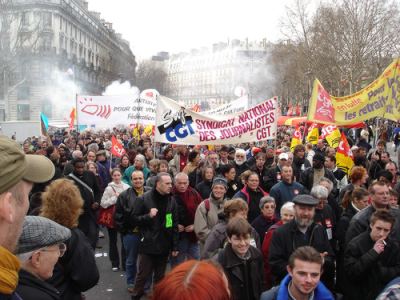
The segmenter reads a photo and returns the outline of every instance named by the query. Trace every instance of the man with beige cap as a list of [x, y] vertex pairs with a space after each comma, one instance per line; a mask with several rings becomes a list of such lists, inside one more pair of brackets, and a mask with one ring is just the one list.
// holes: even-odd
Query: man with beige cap
[[20, 146], [12, 140], [4, 136], [0, 136], [0, 258], [0, 298], [11, 299], [18, 282], [18, 272], [21, 264], [13, 254], [16, 248], [17, 242], [20, 237], [25, 216], [29, 207], [29, 202], [28, 195], [34, 183], [46, 182], [52, 178], [54, 174], [54, 164], [47, 158], [40, 155], [27, 155], [23, 153]]

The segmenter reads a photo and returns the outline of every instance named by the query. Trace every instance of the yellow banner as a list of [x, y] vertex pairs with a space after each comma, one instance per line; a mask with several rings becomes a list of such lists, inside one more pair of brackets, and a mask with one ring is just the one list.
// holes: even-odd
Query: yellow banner
[[291, 152], [293, 152], [296, 145], [302, 144], [302, 137], [301, 132], [299, 127], [296, 127], [295, 132], [294, 130], [293, 136], [291, 142], [291, 148], [290, 146]]
[[309, 107], [308, 120], [318, 123], [326, 124], [345, 125], [361, 122], [376, 117], [381, 117], [395, 121], [400, 120], [400, 59], [396, 59], [376, 80], [360, 91], [354, 94], [343, 97], [335, 97], [329, 94], [317, 79], [315, 81]]
[[306, 138], [307, 142], [312, 143], [310, 144], [316, 145], [318, 141], [319, 137], [319, 131], [317, 126], [314, 122], [309, 129], [308, 134]]
[[342, 132], [340, 143], [337, 150], [336, 157], [336, 163], [337, 167], [348, 173], [349, 175], [351, 170], [354, 165], [354, 163], [351, 150], [345, 135]]
[[341, 134], [339, 130], [336, 126], [332, 125], [326, 125], [322, 128], [322, 132], [321, 137], [326, 139], [330, 147], [332, 147], [336, 149], [339, 145], [341, 138]]

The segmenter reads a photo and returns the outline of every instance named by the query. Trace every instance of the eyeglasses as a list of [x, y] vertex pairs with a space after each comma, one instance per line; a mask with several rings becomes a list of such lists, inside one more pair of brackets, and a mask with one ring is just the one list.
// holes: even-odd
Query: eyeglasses
[[44, 252], [49, 252], [56, 251], [58, 250], [60, 254], [59, 253], [59, 257], [62, 257], [65, 253], [67, 249], [67, 248], [66, 244], [62, 243], [60, 243], [59, 245], [58, 243], [59, 249], [53, 249], [45, 248], [38, 250]]

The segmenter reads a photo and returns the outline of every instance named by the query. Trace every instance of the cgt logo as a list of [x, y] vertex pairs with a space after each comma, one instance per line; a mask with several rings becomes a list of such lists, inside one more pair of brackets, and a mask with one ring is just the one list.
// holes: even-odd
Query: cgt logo
[[157, 127], [161, 135], [165, 133], [166, 139], [170, 142], [175, 142], [179, 139], [183, 139], [190, 135], [196, 134], [192, 126], [193, 120], [191, 116], [187, 116], [183, 106], [179, 111], [174, 113], [171, 109], [163, 113], [162, 118], [162, 125]]
[[83, 106], [80, 111], [87, 114], [94, 116], [97, 116], [101, 118], [107, 119], [110, 117], [112, 110], [110, 105], [87, 104], [84, 103], [88, 102], [92, 102], [92, 98], [83, 98], [83, 102], [82, 100], [79, 101], [82, 106]]

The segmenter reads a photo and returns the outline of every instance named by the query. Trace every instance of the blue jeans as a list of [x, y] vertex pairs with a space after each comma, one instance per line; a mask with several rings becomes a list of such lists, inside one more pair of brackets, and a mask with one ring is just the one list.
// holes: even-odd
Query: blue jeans
[[132, 285], [134, 284], [137, 271], [137, 263], [138, 251], [140, 240], [140, 236], [137, 234], [124, 234], [123, 237], [123, 245], [125, 249], [126, 255], [126, 271], [127, 283], [128, 285]]
[[186, 237], [182, 237], [179, 241], [178, 248], [179, 253], [177, 257], [171, 257], [171, 266], [173, 267], [185, 261], [185, 259], [194, 259], [199, 260], [200, 258], [200, 249], [198, 241], [194, 242], [190, 240]]

